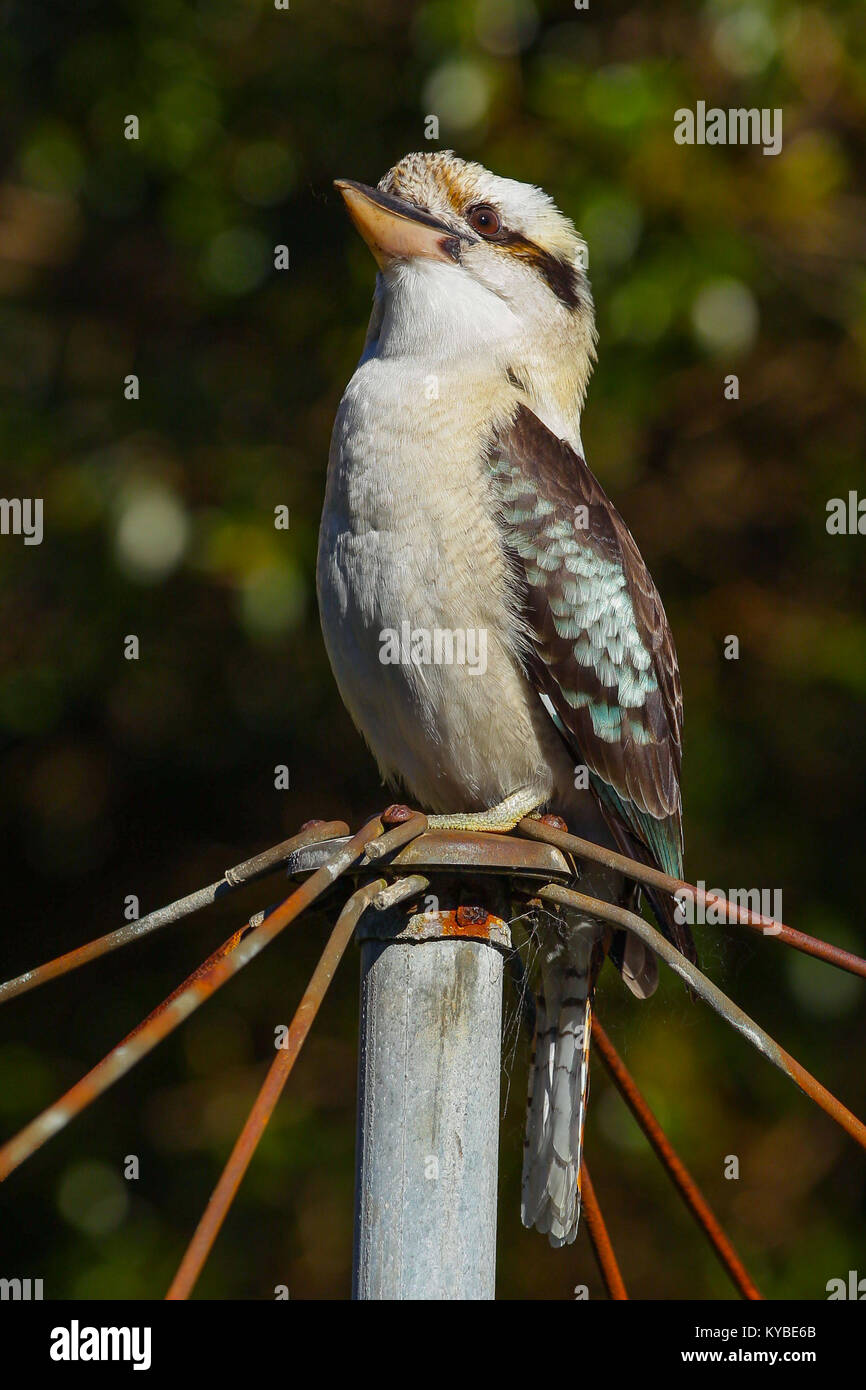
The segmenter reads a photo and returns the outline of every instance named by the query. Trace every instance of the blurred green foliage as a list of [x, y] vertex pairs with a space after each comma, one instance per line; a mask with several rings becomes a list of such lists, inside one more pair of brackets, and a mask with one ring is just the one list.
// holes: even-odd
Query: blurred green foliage
[[[4, 978], [117, 925], [128, 893], [146, 910], [204, 883], [314, 815], [358, 818], [384, 801], [372, 763], [338, 701], [318, 631], [312, 575], [330, 424], [363, 339], [374, 270], [330, 186], [337, 175], [373, 182], [408, 149], [445, 147], [546, 188], [588, 237], [601, 350], [584, 420], [588, 458], [632, 526], [664, 596], [679, 648], [686, 702], [685, 811], [688, 874], [712, 885], [782, 887], [787, 921], [862, 952], [866, 643], [862, 537], [827, 535], [826, 502], [864, 484], [866, 32], [856, 0], [569, 5], [566, 0], [335, 0], [278, 11], [266, 0], [73, 0], [34, 7], [11, 3], [0, 58], [5, 111], [0, 209], [0, 441], [3, 495], [45, 498], [44, 544], [1, 538], [0, 717], [5, 916], [0, 971]], [[161, 1297], [322, 942], [323, 918], [290, 935], [3, 1188], [2, 1274], [44, 1277], [47, 1297]], [[768, 1296], [820, 1299], [827, 1280], [864, 1266], [864, 1158], [776, 1072], [670, 982], [640, 1007], [611, 980], [599, 992], [605, 1023]], [[350, 1269], [357, 973], [352, 958], [341, 973], [200, 1284], [203, 1296], [269, 1298], [281, 1283], [297, 1298], [347, 1295]], [[4, 1008], [0, 1041], [0, 1120], [5, 1137], [75, 1079], [268, 895], [267, 888]], [[633, 1297], [730, 1296], [724, 1279], [597, 1065], [588, 1128], [589, 1161]], [[776, 946], [703, 928], [699, 945], [708, 971], [856, 1111], [866, 1112], [863, 990]], [[518, 1189], [526, 1058], [509, 1022], [502, 1149], [500, 1296], [566, 1298], [579, 1282], [601, 1293], [586, 1236], [560, 1253], [519, 1226]], [[673, 111], [697, 104], [782, 108], [784, 151], [674, 145]], [[291, 791], [274, 791], [274, 764], [290, 766]], [[141, 660], [122, 659], [127, 633], [140, 635]], [[142, 1159], [137, 1183], [118, 1176], [131, 1153]], [[723, 1180], [725, 1155], [740, 1155], [740, 1181]], [[274, 245], [290, 247], [290, 270], [273, 270]], [[740, 660], [722, 658], [726, 635], [740, 636]], [[124, 399], [127, 374], [139, 375], [140, 400]], [[727, 374], [739, 375], [739, 401], [724, 399]], [[277, 506], [290, 507], [289, 531], [273, 527]], [[438, 115], [441, 140], [424, 139], [428, 115]], [[123, 138], [128, 115], [139, 117], [139, 140]]]

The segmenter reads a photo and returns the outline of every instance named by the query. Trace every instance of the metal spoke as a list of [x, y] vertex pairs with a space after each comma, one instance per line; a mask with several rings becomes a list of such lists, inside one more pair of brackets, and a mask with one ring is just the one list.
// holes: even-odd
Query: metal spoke
[[[226, 871], [219, 881], [0, 985], [1, 1003], [203, 908], [252, 881], [285, 868], [295, 880], [308, 875], [283, 902], [254, 917], [220, 947], [59, 1100], [0, 1148], [0, 1181], [113, 1084], [325, 893], [344, 872], [388, 874], [356, 890], [345, 904], [289, 1026], [287, 1046], [279, 1048], [168, 1291], [168, 1300], [188, 1299], [206, 1261], [362, 913], [371, 906], [382, 910], [423, 889], [433, 871], [498, 873], [510, 880], [515, 895], [571, 907], [633, 933], [661, 958], [706, 1003], [788, 1077], [865, 1149], [866, 1126], [639, 914], [570, 889], [575, 867], [568, 856], [604, 864], [643, 886], [670, 894], [690, 893], [695, 903], [714, 908], [722, 921], [742, 925], [866, 979], [866, 960], [740, 906], [718, 893], [694, 887], [652, 867], [586, 841], [538, 818], [520, 822], [523, 838], [480, 833], [429, 832], [425, 815], [395, 806], [350, 838], [345, 822], [310, 822], [298, 835]], [[741, 1296], [752, 1301], [762, 1298], [733, 1247], [596, 1018], [593, 1028], [595, 1043], [618, 1089]], [[581, 1165], [582, 1200], [588, 1232], [609, 1296], [617, 1301], [628, 1297], [586, 1163]], [[534, 1010], [517, 955], [509, 959], [528, 1023]]]
[[58, 978], [114, 950], [131, 943], [164, 926], [175, 923], [212, 904], [218, 899], [257, 879], [280, 869], [297, 850], [348, 832], [348, 826], [341, 821], [315, 823], [292, 838], [225, 871], [221, 879], [114, 931], [81, 946], [0, 985], [0, 1003], [6, 1002], [50, 980]]
[[589, 1236], [609, 1298], [618, 1301], [629, 1299], [610, 1238], [590, 1176], [586, 1161], [581, 1162], [581, 1180], [582, 1208]]
[[379, 879], [358, 889], [344, 906], [290, 1025], [286, 1047], [279, 1049], [196, 1230], [166, 1296], [168, 1301], [187, 1299], [196, 1282], [295, 1063], [338, 965], [351, 939], [360, 916], [371, 905], [389, 905], [426, 887], [429, 880], [419, 876], [397, 881], [389, 891], [385, 879]]
[[752, 1281], [735, 1250], [684, 1164], [680, 1160], [663, 1130], [601, 1025], [596, 1014], [592, 1023], [592, 1040], [616, 1086], [694, 1218], [706, 1235], [719, 1259], [744, 1299], [761, 1300], [762, 1296]]
[[348, 844], [241, 939], [228, 954], [216, 953], [137, 1030], [115, 1048], [60, 1099], [0, 1148], [0, 1177], [1, 1181], [93, 1100], [127, 1072], [228, 980], [253, 959], [288, 925], [318, 898], [362, 853], [369, 840], [382, 833], [381, 821], [377, 818], [363, 827]]
[[694, 966], [661, 934], [635, 913], [552, 883], [539, 891], [538, 897], [561, 905], [577, 907], [584, 913], [628, 929], [654, 950], [691, 988], [702, 999], [797, 1085], [866, 1150], [866, 1126], [702, 973]]
[[689, 893], [699, 905], [724, 910], [727, 922], [743, 926], [850, 973], [866, 978], [866, 960], [840, 948], [732, 903], [722, 894], [704, 890], [652, 867], [547, 824], [543, 821], [528, 818], [519, 822], [518, 830], [527, 837], [550, 844], [566, 852], [611, 868], [644, 885], [670, 894]]
[[385, 833], [367, 847], [367, 861], [375, 862], [392, 852], [403, 847], [421, 835], [427, 828], [427, 817], [421, 813], [413, 813], [404, 821]]

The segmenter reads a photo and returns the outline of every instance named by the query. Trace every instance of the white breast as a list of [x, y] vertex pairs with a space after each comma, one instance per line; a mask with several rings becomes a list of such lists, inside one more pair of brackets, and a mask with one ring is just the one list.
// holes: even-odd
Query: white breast
[[347, 388], [335, 424], [320, 537], [317, 579], [324, 637], [341, 695], [388, 780], [400, 780], [427, 810], [442, 811], [485, 809], [521, 786], [538, 786], [541, 800], [572, 779], [570, 763], [520, 665], [520, 626], [489, 495], [481, 444], [493, 418], [508, 406], [485, 381], [450, 370], [436, 375], [401, 358], [372, 357], [361, 365]]

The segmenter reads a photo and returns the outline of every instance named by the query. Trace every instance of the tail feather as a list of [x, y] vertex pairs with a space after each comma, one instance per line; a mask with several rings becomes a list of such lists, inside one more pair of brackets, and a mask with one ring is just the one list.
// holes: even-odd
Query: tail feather
[[548, 1234], [551, 1244], [558, 1247], [575, 1241], [581, 1205], [580, 1170], [588, 1090], [592, 994], [598, 967], [591, 938], [583, 937], [575, 955], [576, 964], [565, 966], [560, 956], [542, 962], [543, 995], [537, 1000], [535, 1052], [530, 1072], [522, 1190], [522, 1223]]

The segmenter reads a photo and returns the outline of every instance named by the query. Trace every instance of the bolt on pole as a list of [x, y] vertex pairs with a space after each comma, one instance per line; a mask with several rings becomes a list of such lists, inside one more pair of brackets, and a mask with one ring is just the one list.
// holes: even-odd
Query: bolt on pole
[[[353, 1298], [364, 1300], [483, 1300], [495, 1298], [495, 1277], [503, 953], [511, 943], [504, 921], [476, 912], [474, 926], [461, 927], [461, 914], [450, 912], [421, 913], [407, 921], [406, 910], [396, 909], [361, 927], [361, 1004]], [[441, 904], [443, 890], [432, 888]]]

